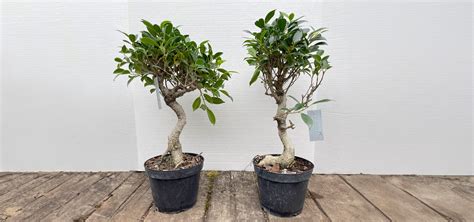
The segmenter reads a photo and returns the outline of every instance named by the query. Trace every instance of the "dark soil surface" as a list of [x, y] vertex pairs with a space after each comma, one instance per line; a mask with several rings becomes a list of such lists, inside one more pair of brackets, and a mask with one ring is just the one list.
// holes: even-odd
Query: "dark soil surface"
[[261, 155], [254, 159], [254, 163], [256, 166], [266, 170], [267, 171], [275, 173], [288, 174], [297, 174], [309, 170], [313, 167], [313, 164], [306, 160], [301, 158], [296, 157], [293, 163], [290, 164], [289, 167], [285, 168], [281, 168], [279, 164], [271, 165], [257, 166], [258, 162], [263, 159], [266, 155]]
[[154, 157], [150, 159], [145, 162], [145, 166], [149, 169], [153, 170], [166, 171], [174, 170], [191, 168], [192, 167], [200, 164], [203, 160], [203, 159], [200, 154], [198, 155], [194, 155], [186, 153], [183, 153], [183, 157], [184, 159], [182, 163], [180, 163], [176, 168], [175, 166], [172, 162], [172, 160], [171, 155], [159, 156]]

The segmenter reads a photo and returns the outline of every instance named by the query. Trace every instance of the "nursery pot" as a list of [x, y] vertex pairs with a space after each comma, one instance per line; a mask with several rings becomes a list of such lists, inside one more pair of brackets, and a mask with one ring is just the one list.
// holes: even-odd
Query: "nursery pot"
[[[262, 156], [257, 156], [253, 158], [254, 169], [258, 179], [259, 198], [262, 207], [267, 211], [272, 214], [283, 217], [288, 217], [295, 216], [301, 213], [304, 205], [304, 202], [307, 191], [307, 187], [309, 179], [311, 176], [314, 166], [310, 161], [300, 157], [295, 157], [295, 160], [306, 162], [308, 169], [305, 171], [291, 174], [291, 173], [286, 174], [270, 172], [256, 165]], [[270, 154], [276, 156], [276, 154]]]
[[[201, 160], [199, 164], [185, 169], [180, 169], [165, 171], [156, 170], [148, 168], [145, 161], [145, 170], [150, 182], [150, 185], [155, 206], [157, 207], [160, 212], [165, 212], [170, 213], [183, 211], [193, 207], [197, 200], [199, 186], [200, 174], [203, 166], [204, 158], [200, 156]], [[185, 154], [196, 156], [198, 154], [190, 153]], [[151, 158], [146, 161], [150, 161], [154, 158]]]

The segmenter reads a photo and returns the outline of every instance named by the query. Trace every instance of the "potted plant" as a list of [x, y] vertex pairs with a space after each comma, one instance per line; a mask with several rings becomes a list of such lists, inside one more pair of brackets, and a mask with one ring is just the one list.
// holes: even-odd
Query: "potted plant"
[[113, 72], [118, 76], [128, 76], [128, 84], [135, 79], [140, 79], [146, 87], [151, 87], [150, 92], [160, 93], [166, 104], [177, 114], [177, 123], [168, 138], [168, 145], [166, 151], [161, 155], [148, 159], [144, 164], [150, 183], [154, 202], [160, 212], [179, 212], [192, 207], [196, 203], [200, 174], [204, 160], [203, 156], [192, 153], [183, 153], [180, 141], [180, 135], [186, 123], [186, 114], [182, 106], [178, 103], [177, 99], [189, 92], [198, 91], [199, 95], [192, 104], [193, 110], [201, 109], [205, 111], [211, 123], [215, 125], [216, 117], [210, 108], [210, 104], [222, 104], [221, 94], [231, 98], [228, 92], [224, 90], [224, 82], [230, 78], [231, 72], [220, 67], [224, 61], [221, 57], [222, 52], [213, 52], [211, 45], [206, 41], [199, 44], [190, 40], [188, 35], [183, 34], [170, 21], [164, 21], [159, 25], [142, 20], [147, 29], [138, 35], [124, 33], [126, 38], [120, 52], [123, 56], [115, 58], [117, 69]]
[[[331, 68], [328, 60], [329, 56], [319, 47], [326, 44], [326, 40], [321, 34], [327, 30], [323, 28], [316, 29], [302, 27], [303, 19], [295, 17], [294, 13], [288, 14], [281, 12], [275, 17], [275, 9], [262, 18], [258, 19], [255, 23], [259, 30], [255, 32], [246, 31], [252, 36], [243, 42], [247, 48], [249, 56], [245, 58], [249, 65], [255, 66], [255, 70], [249, 84], [251, 85], [259, 78], [264, 85], [265, 94], [273, 98], [277, 105], [276, 115], [272, 118], [277, 122], [278, 135], [283, 145], [283, 151], [280, 155], [273, 154], [263, 155], [254, 157], [253, 161], [255, 171], [258, 177], [258, 185], [261, 205], [269, 212], [280, 216], [293, 216], [298, 214], [302, 211], [308, 182], [313, 170], [313, 163], [305, 159], [295, 156], [295, 150], [288, 135], [287, 130], [295, 127], [294, 123], [287, 120], [288, 115], [299, 113], [302, 119], [308, 126], [312, 126], [312, 119], [302, 111], [315, 104], [330, 101], [326, 99], [313, 102], [313, 96], [323, 81], [326, 71]], [[306, 77], [309, 85], [300, 97], [289, 96], [288, 92], [297, 80], [302, 76]], [[296, 103], [292, 106], [287, 105], [288, 97]]]

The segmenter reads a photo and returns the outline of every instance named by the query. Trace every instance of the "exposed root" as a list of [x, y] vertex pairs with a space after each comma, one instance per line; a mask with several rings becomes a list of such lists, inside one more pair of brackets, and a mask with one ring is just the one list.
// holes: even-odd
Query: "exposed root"
[[274, 164], [282, 162], [281, 158], [279, 157], [281, 156], [278, 156], [266, 155], [262, 160], [261, 159], [257, 165], [263, 167], [261, 166], [270, 165], [274, 165]]

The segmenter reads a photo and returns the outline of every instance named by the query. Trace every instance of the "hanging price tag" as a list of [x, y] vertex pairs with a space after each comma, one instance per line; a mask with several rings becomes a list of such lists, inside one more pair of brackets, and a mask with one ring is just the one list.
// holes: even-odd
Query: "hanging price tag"
[[154, 78], [154, 81], [156, 89], [155, 93], [157, 97], [157, 102], [159, 110], [160, 109], [162, 109], [161, 98], [161, 92], [159, 90], [157, 78]]
[[310, 142], [311, 141], [315, 141], [322, 140], [324, 139], [322, 131], [322, 123], [321, 110], [309, 110], [307, 113], [311, 118], [313, 122], [312, 126], [309, 129]]

